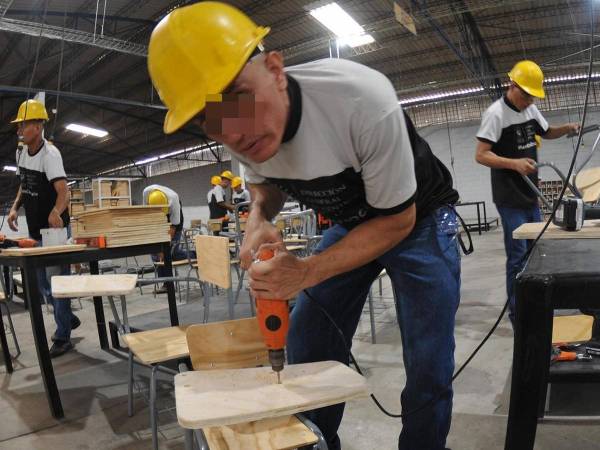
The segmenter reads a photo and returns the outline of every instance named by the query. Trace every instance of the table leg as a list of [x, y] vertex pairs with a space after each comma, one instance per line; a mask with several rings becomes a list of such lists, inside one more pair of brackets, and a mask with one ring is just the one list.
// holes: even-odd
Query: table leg
[[64, 414], [59, 392], [57, 386], [49, 351], [41, 304], [41, 295], [39, 289], [37, 277], [36, 268], [26, 263], [22, 269], [23, 279], [23, 286], [29, 307], [30, 318], [32, 325], [33, 336], [42, 378], [44, 384], [47, 400], [53, 417], [57, 419], [63, 418]]
[[[100, 296], [94, 296], [93, 299], [96, 319], [98, 332], [98, 336], [101, 348], [105, 350], [109, 348], [108, 339], [106, 329], [106, 324], [103, 306], [102, 297]], [[97, 261], [90, 261], [90, 275], [99, 275], [99, 266]]]
[[[12, 359], [8, 345], [6, 336], [2, 314], [1, 307], [0, 310], [0, 342], [2, 349], [3, 356], [7, 372], [8, 373], [13, 373]], [[5, 303], [8, 309], [8, 303]]]
[[479, 203], [476, 204], [477, 212], [478, 230], [478, 234], [480, 235], [482, 234], [481, 229], [481, 221], [480, 208]]
[[513, 364], [511, 386], [510, 402], [505, 445], [505, 450], [524, 450], [533, 449], [535, 440], [540, 402], [545, 399], [548, 376], [551, 345], [551, 335], [553, 310], [549, 301], [552, 285], [548, 281], [546, 289], [541, 290], [538, 282], [537, 287], [529, 287], [526, 280], [518, 279], [515, 285], [516, 291], [516, 310]]
[[[175, 326], [179, 325], [175, 292], [174, 287], [174, 283], [171, 281], [166, 282], [171, 326]], [[173, 277], [172, 262], [172, 258], [171, 254], [170, 243], [164, 243], [161, 250], [164, 255], [164, 262], [165, 276], [169, 277]]]
[[483, 209], [484, 221], [485, 230], [486, 232], [489, 231], [489, 225], [487, 219], [487, 215], [485, 202], [482, 202]]

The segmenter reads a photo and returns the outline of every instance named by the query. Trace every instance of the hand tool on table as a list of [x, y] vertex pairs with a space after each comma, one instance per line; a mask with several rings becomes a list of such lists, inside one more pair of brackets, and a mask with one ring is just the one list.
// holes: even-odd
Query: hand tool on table
[[94, 237], [83, 238], [81, 237], [75, 238], [75, 243], [78, 244], [85, 244], [89, 247], [100, 248], [106, 248], [106, 241], [105, 236], [101, 235], [100, 236]]
[[[288, 302], [280, 299], [263, 299], [256, 297], [256, 307], [257, 317], [261, 334], [268, 349], [269, 360], [273, 370], [277, 373], [278, 384], [281, 384], [280, 373], [283, 370], [285, 361], [285, 349], [287, 333], [289, 328], [289, 311]], [[274, 256], [273, 250], [262, 250], [258, 256], [258, 262], [270, 259]]]
[[[589, 361], [593, 359], [592, 355], [588, 354], [585, 346], [579, 345], [558, 344], [552, 346], [551, 361], [555, 362], [558, 361], [569, 361], [582, 360]], [[584, 351], [583, 353], [576, 351], [582, 346]]]
[[3, 234], [0, 234], [0, 246], [3, 248], [13, 247], [26, 248], [31, 248], [37, 246], [38, 244], [36, 240], [29, 238], [24, 238], [12, 239], [7, 237]]

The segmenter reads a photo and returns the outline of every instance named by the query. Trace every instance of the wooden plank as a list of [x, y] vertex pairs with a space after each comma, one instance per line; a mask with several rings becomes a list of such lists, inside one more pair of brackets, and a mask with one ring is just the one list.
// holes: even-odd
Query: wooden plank
[[228, 369], [254, 367], [268, 364], [268, 353], [258, 326], [256, 317], [220, 322], [193, 325], [188, 328], [187, 333], [188, 346], [190, 351], [190, 359], [195, 370], [210, 369]]
[[127, 334], [122, 337], [137, 358], [147, 365], [187, 357], [189, 352], [186, 337], [187, 324], [182, 326], [170, 327]]
[[203, 430], [210, 450], [289, 450], [313, 444], [318, 441], [318, 437], [294, 416], [284, 416], [241, 424], [218, 427], [210, 427]]
[[144, 213], [148, 211], [157, 210], [162, 210], [162, 206], [140, 205], [134, 206], [123, 206], [113, 207], [99, 208], [91, 211], [87, 211], [79, 215], [79, 217], [87, 217], [104, 214], [111, 211], [125, 211], [128, 213], [135, 214]]
[[[586, 220], [582, 229], [576, 232], [572, 231], [567, 231], [560, 228], [551, 223], [541, 239], [600, 239], [600, 220]], [[535, 239], [543, 228], [545, 222], [539, 222], [537, 223], [527, 223], [522, 225], [513, 231], [513, 239]]]
[[335, 361], [318, 362], [286, 366], [281, 373], [281, 384], [277, 384], [277, 377], [270, 367], [204, 371], [195, 371], [178, 374], [175, 378], [176, 409], [179, 423], [182, 427], [196, 429], [211, 426], [229, 425], [280, 416], [289, 415], [365, 397], [370, 393], [365, 378], [345, 365]]
[[52, 295], [57, 298], [62, 298], [96, 296], [106, 296], [110, 295], [115, 296], [129, 294], [135, 290], [137, 281], [137, 275], [131, 274], [106, 274], [104, 275], [85, 275], [63, 276], [53, 276], [51, 279]]
[[587, 341], [591, 339], [593, 322], [594, 318], [588, 315], [573, 315], [569, 316], [555, 316], [553, 320], [552, 342], [557, 343], [576, 342]]
[[79, 251], [86, 248], [86, 244], [75, 244], [71, 245], [64, 245], [28, 248], [15, 248], [3, 249], [1, 252], [3, 256], [28, 256], [70, 252]]
[[226, 237], [199, 235], [195, 236], [195, 243], [198, 265], [198, 271], [199, 279], [206, 282], [211, 283], [226, 289], [231, 288], [231, 276], [229, 246], [228, 245], [229, 241]]

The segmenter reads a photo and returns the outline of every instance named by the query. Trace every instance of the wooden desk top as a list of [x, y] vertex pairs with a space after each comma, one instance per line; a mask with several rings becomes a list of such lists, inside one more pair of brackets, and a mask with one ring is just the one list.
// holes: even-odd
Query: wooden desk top
[[[600, 220], [588, 220], [585, 221], [582, 229], [578, 231], [567, 231], [560, 228], [551, 223], [541, 239], [600, 239]], [[535, 239], [543, 227], [545, 222], [539, 222], [537, 223], [526, 223], [517, 228], [513, 233], [513, 239]]]

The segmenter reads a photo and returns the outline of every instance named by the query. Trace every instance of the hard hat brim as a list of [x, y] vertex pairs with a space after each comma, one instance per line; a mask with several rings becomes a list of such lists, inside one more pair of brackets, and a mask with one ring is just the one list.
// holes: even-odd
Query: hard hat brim
[[530, 95], [537, 98], [544, 99], [545, 97], [545, 92], [543, 88], [544, 87], [537, 89], [524, 86], [516, 82], [511, 74], [511, 72], [510, 72], [507, 74], [510, 80], [517, 85], [517, 86]]
[[[167, 112], [163, 127], [164, 134], [172, 134], [182, 127], [205, 108], [206, 104], [206, 97], [204, 94], [202, 97], [196, 98], [183, 107], [171, 109]], [[256, 36], [251, 45], [248, 46], [235, 71], [231, 79], [226, 81], [220, 89], [220, 92], [212, 92], [208, 94], [220, 94], [224, 90], [235, 80], [246, 64], [248, 60], [256, 48], [264, 38], [270, 31], [270, 27], [258, 27]]]

